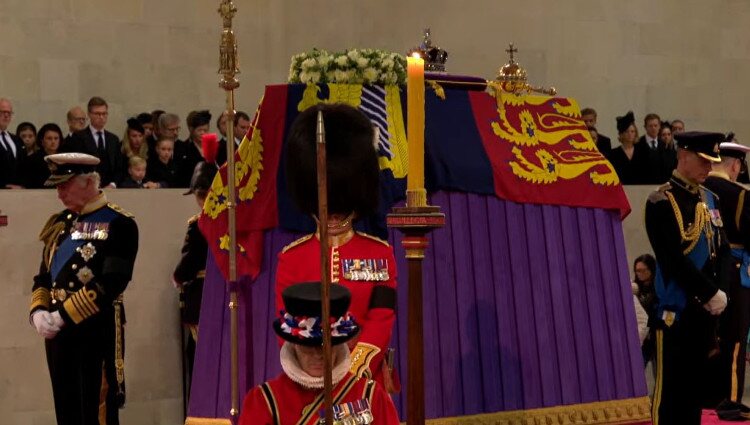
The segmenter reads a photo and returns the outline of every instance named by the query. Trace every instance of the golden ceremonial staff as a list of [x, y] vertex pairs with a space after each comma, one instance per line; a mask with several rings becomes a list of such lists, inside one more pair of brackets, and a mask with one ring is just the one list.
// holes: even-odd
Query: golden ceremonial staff
[[332, 360], [330, 314], [330, 277], [328, 255], [329, 244], [328, 233], [327, 177], [326, 141], [324, 124], [322, 111], [319, 110], [317, 115], [316, 144], [317, 165], [316, 169], [317, 177], [320, 253], [321, 285], [321, 300], [322, 306], [321, 323], [323, 334], [324, 374], [324, 393], [325, 425], [333, 425], [332, 406]]
[[[236, 210], [235, 165], [235, 138], [233, 125], [227, 125], [227, 169], [228, 191], [227, 204], [228, 216], [229, 254], [229, 275], [230, 297], [229, 307], [230, 311], [231, 403], [230, 416], [232, 423], [237, 423], [239, 412], [239, 370], [238, 355], [238, 308], [236, 250]], [[235, 115], [234, 90], [239, 87], [239, 82], [235, 75], [239, 73], [237, 58], [237, 43], [232, 27], [232, 20], [237, 11], [232, 0], [222, 0], [218, 10], [223, 20], [223, 28], [220, 46], [220, 66], [219, 73], [222, 77], [219, 86], [226, 91], [226, 110], [228, 123], [233, 123]]]

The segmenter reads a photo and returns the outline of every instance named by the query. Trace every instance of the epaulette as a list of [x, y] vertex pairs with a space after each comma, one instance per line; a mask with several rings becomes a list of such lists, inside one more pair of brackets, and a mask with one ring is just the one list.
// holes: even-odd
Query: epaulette
[[314, 235], [314, 233], [312, 233], [302, 237], [287, 245], [283, 248], [281, 252], [283, 253], [307, 241], [311, 239]]
[[109, 208], [120, 214], [130, 218], [134, 218], [133, 214], [123, 209], [118, 205], [111, 202], [110, 201], [107, 205]]
[[200, 215], [202, 214], [198, 213], [188, 219], [187, 224], [192, 224], [198, 221], [200, 217]]
[[649, 194], [648, 198], [648, 202], [653, 203], [662, 201], [667, 200], [667, 196], [666, 196], [665, 192], [671, 189], [671, 184], [668, 182], [658, 187], [655, 191], [654, 191]]
[[39, 241], [46, 241], [54, 227], [55, 229], [54, 234], [56, 235], [59, 231], [59, 229], [56, 229], [55, 223], [57, 222], [59, 218], [64, 212], [59, 212], [61, 213], [56, 213], [51, 215], [41, 230], [39, 236]]
[[388, 242], [382, 239], [372, 235], [359, 231], [355, 232], [359, 235], [364, 237], [378, 242], [386, 246], [390, 246]]

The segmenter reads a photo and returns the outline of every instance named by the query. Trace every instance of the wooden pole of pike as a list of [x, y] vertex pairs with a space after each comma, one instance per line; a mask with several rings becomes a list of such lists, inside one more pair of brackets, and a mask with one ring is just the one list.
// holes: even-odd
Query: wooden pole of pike
[[[237, 424], [239, 417], [239, 359], [238, 332], [238, 307], [236, 253], [236, 204], [235, 171], [235, 138], [233, 125], [227, 125], [227, 165], [228, 197], [227, 201], [228, 215], [229, 257], [230, 321], [230, 362], [231, 398], [230, 419], [233, 424]], [[236, 39], [232, 29], [232, 20], [237, 11], [232, 0], [222, 0], [218, 9], [223, 21], [223, 28], [220, 47], [220, 66], [219, 73], [222, 77], [219, 86], [226, 91], [226, 110], [228, 123], [234, 122], [235, 113], [234, 90], [239, 87], [239, 82], [235, 75], [239, 73]]]
[[324, 397], [325, 425], [333, 425], [332, 394], [332, 360], [330, 314], [330, 286], [328, 224], [327, 185], [327, 172], [325, 131], [322, 111], [318, 111], [317, 118], [316, 141], [317, 167], [318, 211], [319, 225], [320, 253], [322, 320], [324, 365]]

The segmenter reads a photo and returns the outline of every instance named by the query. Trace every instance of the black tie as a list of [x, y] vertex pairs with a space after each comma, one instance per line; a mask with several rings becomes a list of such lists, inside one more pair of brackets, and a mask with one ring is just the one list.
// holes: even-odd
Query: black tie
[[98, 131], [97, 134], [97, 139], [98, 137], [97, 144], [97, 149], [100, 157], [103, 157], [106, 153], [103, 134], [102, 131]]

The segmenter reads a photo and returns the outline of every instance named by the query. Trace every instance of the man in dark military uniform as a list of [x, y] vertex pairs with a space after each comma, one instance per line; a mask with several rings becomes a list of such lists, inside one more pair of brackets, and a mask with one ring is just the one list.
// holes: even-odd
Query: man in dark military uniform
[[138, 228], [131, 215], [110, 203], [99, 189], [100, 177], [94, 170], [99, 161], [95, 156], [78, 153], [63, 153], [45, 157], [52, 172], [45, 185], [55, 187], [65, 209], [49, 218], [39, 237], [45, 244], [39, 273], [35, 276], [30, 311], [30, 320], [39, 334], [44, 337], [58, 425], [119, 424], [118, 411], [125, 399], [123, 361], [124, 347], [122, 294], [131, 279], [138, 246]]
[[717, 410], [723, 418], [733, 416], [739, 419], [739, 413], [750, 413], [750, 409], [741, 405], [744, 387], [746, 343], [750, 324], [750, 276], [747, 271], [750, 266], [750, 198], [750, 192], [743, 186], [736, 183], [737, 177], [745, 166], [745, 157], [750, 148], [737, 143], [725, 142], [720, 145], [721, 163], [713, 164], [713, 170], [703, 185], [719, 196], [724, 230], [731, 249], [731, 255], [722, 256], [720, 272], [728, 297], [728, 305], [720, 320], [719, 336], [720, 340], [720, 352], [716, 359], [714, 372], [708, 390], [706, 406], [718, 406]]
[[652, 407], [652, 420], [655, 425], [700, 425], [701, 419], [702, 387], [709, 358], [716, 349], [716, 319], [726, 307], [727, 299], [725, 292], [720, 289], [717, 274], [717, 259], [725, 245], [717, 196], [702, 186], [711, 169], [711, 164], [720, 161], [719, 146], [724, 136], [718, 133], [690, 132], [680, 134], [677, 139], [678, 165], [670, 180], [649, 196], [645, 211], [646, 230], [657, 260], [655, 286], [657, 295], [656, 334], [656, 382]]
[[[182, 256], [173, 273], [173, 282], [180, 291], [180, 304], [182, 325], [188, 330], [188, 338], [183, 344], [184, 361], [188, 368], [182, 381], [188, 383], [183, 388], [188, 388], [192, 374], [193, 364], [198, 334], [198, 327], [208, 247], [207, 242], [198, 227], [199, 213], [188, 219], [188, 228], [182, 249]], [[196, 165], [191, 179], [190, 188], [184, 195], [194, 195], [198, 206], [202, 209], [205, 200], [217, 170], [216, 165], [205, 162], [201, 162]]]

